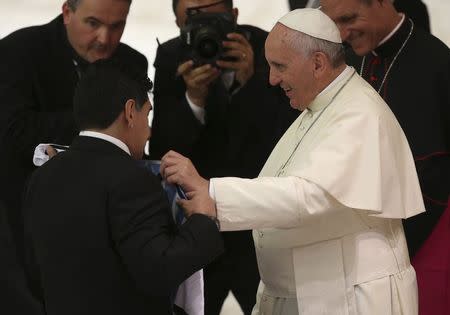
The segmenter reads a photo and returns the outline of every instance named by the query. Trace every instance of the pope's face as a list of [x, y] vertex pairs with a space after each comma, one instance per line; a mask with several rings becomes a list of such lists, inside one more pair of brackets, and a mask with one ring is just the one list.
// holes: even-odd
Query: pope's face
[[382, 2], [391, 0], [374, 0], [369, 4], [361, 0], [321, 0], [322, 10], [325, 13], [334, 21], [339, 28], [342, 40], [350, 44], [357, 55], [363, 56], [376, 48], [381, 40], [385, 37], [385, 29], [386, 25], [384, 9]]
[[69, 41], [71, 45], [80, 57], [91, 63], [101, 59], [107, 59], [113, 54], [120, 42], [121, 37], [124, 30], [129, 9], [129, 2], [124, 0], [81, 0], [74, 12], [65, 2], [63, 6], [63, 15]]
[[313, 86], [314, 79], [313, 72], [313, 64], [311, 58], [303, 55], [299, 52], [295, 50], [285, 41], [287, 33], [293, 31], [278, 23], [270, 33], [266, 41], [265, 48], [265, 55], [270, 67], [270, 84], [274, 86], [279, 85], [284, 91], [286, 95], [290, 100], [291, 107], [301, 110], [305, 109], [315, 97]]

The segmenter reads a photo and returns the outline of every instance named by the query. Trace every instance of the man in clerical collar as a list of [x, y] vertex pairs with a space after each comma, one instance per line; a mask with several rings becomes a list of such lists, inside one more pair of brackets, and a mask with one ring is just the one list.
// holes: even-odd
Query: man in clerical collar
[[299, 9], [289, 13], [278, 21], [266, 39], [265, 54], [270, 67], [270, 84], [281, 86], [290, 99], [291, 107], [304, 111], [284, 134], [271, 153], [257, 179], [248, 179], [232, 177], [205, 179], [200, 177], [188, 159], [172, 151], [162, 158], [161, 171], [168, 181], [182, 186], [190, 199], [179, 202], [188, 213], [194, 209], [218, 218], [222, 231], [252, 229], [261, 281], [253, 314], [283, 315], [350, 314], [418, 314], [416, 273], [410, 263], [401, 219], [410, 217], [425, 211], [413, 159], [407, 140], [395, 117], [373, 88], [344, 62], [344, 51], [338, 29], [329, 17], [318, 9]]
[[[78, 131], [73, 118], [72, 106], [73, 92], [86, 65], [100, 59], [115, 58], [145, 74], [147, 73], [147, 60], [142, 54], [120, 42], [132, 0], [68, 0], [62, 4], [62, 14], [47, 24], [20, 29], [0, 40], [0, 116], [0, 144], [2, 153], [0, 157], [0, 176], [2, 183], [0, 198], [7, 207], [8, 218], [15, 244], [20, 248], [23, 243], [23, 228], [21, 208], [21, 198], [25, 182], [34, 168], [32, 160], [34, 149], [40, 143], [52, 143], [69, 144]], [[18, 248], [19, 261], [22, 261], [22, 249]]]
[[415, 255], [430, 234], [445, 208], [450, 190], [450, 49], [436, 37], [421, 29], [414, 20], [402, 13], [397, 12], [390, 0], [321, 0], [322, 10], [335, 21], [340, 31], [342, 39], [350, 45], [353, 51], [348, 50], [348, 61], [375, 89], [386, 102], [394, 113], [405, 133], [411, 146], [417, 168], [423, 196], [427, 212], [404, 222], [406, 235], [411, 258]]
[[[350, 44], [354, 51], [348, 51], [348, 60], [379, 93], [391, 108], [399, 121], [409, 141], [415, 160], [421, 186], [422, 193], [427, 212], [404, 221], [404, 227], [410, 255], [413, 259], [423, 246], [443, 213], [450, 191], [450, 49], [438, 39], [420, 28], [415, 21], [404, 14], [397, 12], [389, 0], [322, 0], [322, 10], [336, 22], [341, 32], [342, 39]], [[429, 296], [421, 293], [419, 281], [419, 294], [421, 306], [430, 304]], [[428, 277], [419, 268], [417, 278]]]

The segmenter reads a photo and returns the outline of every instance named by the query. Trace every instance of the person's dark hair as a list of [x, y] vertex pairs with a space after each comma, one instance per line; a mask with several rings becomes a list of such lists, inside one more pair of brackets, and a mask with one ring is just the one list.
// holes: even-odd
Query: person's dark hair
[[[223, 2], [226, 7], [231, 10], [232, 8], [233, 10], [233, 1], [231, 0], [222, 0], [224, 1], [217, 0], [217, 2]], [[175, 15], [176, 15], [176, 9], [180, 0], [173, 0], [172, 3], [172, 8]], [[214, 3], [213, 1], [212, 3]]]
[[141, 110], [142, 106], [149, 100], [148, 95], [153, 85], [147, 75], [134, 69], [128, 65], [126, 66], [112, 60], [100, 60], [91, 64], [81, 78], [75, 91], [74, 98], [74, 118], [80, 130], [95, 129], [105, 129], [113, 123], [124, 109], [125, 103], [130, 99], [135, 100], [137, 109]]
[[[79, 5], [82, 0], [68, 0], [66, 1], [69, 7], [72, 11], [75, 11]], [[131, 5], [132, 0], [124, 0], [122, 1], [127, 1]]]

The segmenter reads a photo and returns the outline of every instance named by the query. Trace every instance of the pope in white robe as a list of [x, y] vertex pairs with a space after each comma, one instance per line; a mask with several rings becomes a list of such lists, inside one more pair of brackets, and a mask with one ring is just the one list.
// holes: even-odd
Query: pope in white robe
[[[213, 178], [209, 182], [200, 177], [187, 159], [174, 152], [169, 152], [163, 159], [161, 170], [168, 180], [182, 186], [188, 193], [189, 200], [179, 202], [189, 215], [190, 209], [204, 209], [205, 214], [218, 218], [222, 232], [252, 229], [261, 279], [253, 315], [332, 314], [366, 314], [381, 315], [418, 313], [416, 273], [410, 263], [401, 220], [425, 211], [411, 151], [404, 134], [392, 112], [379, 95], [352, 68], [345, 65], [342, 56], [333, 52], [342, 50], [339, 32], [333, 22], [318, 9], [294, 10], [279, 20], [266, 41], [266, 56], [271, 68], [271, 84], [279, 84], [291, 99], [291, 106], [304, 110], [279, 141], [257, 179], [227, 178]], [[291, 42], [296, 39], [301, 40], [300, 47]]]

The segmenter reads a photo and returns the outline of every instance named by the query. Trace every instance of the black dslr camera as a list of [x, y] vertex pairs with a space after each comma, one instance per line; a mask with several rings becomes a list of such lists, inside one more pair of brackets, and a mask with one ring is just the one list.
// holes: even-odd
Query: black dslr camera
[[189, 58], [191, 58], [196, 66], [207, 64], [215, 64], [216, 60], [220, 59], [225, 60], [223, 53], [225, 50], [222, 44], [222, 41], [227, 39], [226, 35], [232, 32], [236, 32], [236, 23], [233, 14], [227, 12], [223, 13], [210, 13], [187, 9], [187, 18], [185, 26], [181, 28], [181, 33], [180, 37], [183, 42], [188, 48], [189, 54]]

